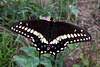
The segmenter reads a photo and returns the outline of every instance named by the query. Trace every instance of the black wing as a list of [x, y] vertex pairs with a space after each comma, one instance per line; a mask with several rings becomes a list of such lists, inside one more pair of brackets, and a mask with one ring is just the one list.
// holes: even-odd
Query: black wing
[[88, 32], [83, 29], [79, 27], [68, 23], [62, 22], [55, 22], [53, 28], [52, 26], [51, 35], [50, 42], [51, 46], [54, 46], [52, 47], [51, 48], [49, 53], [53, 54], [55, 57], [56, 59], [56, 55], [59, 53], [64, 50], [64, 48], [68, 45], [66, 44], [70, 44], [80, 42], [86, 42], [91, 40], [91, 36]]
[[[34, 35], [36, 35], [39, 37], [40, 34], [40, 38], [44, 37], [47, 41], [49, 39], [48, 36], [49, 29], [48, 31], [49, 26], [49, 22], [45, 20], [39, 20], [31, 19], [33, 20], [28, 20], [17, 22], [11, 26], [11, 31], [15, 32], [24, 36], [30, 38], [34, 37]], [[34, 34], [33, 36], [33, 32]]]
[[[71, 24], [73, 24], [65, 23], [65, 22], [56, 22], [54, 23], [54, 26], [52, 30], [52, 33], [51, 33], [51, 40], [53, 42], [54, 38], [56, 43], [56, 39], [57, 41], [59, 40], [60, 42], [61, 40], [65, 40], [66, 42], [69, 42], [69, 43], [86, 42], [86, 41], [90, 41], [91, 40], [91, 35], [87, 31], [79, 27]], [[58, 39], [58, 40], [57, 39]]]
[[33, 20], [28, 20], [17, 22], [11, 26], [11, 31], [15, 32], [16, 33], [20, 34], [30, 39], [32, 39], [30, 40], [34, 43], [33, 46], [36, 47], [39, 52], [39, 56], [44, 53], [47, 53], [47, 47], [46, 47], [48, 43], [49, 37], [49, 28], [50, 22], [49, 22], [45, 20], [39, 20], [31, 19]]
[[[56, 57], [57, 54], [61, 52], [59, 51], [62, 51], [64, 48], [65, 46], [66, 48], [67, 44], [80, 42], [84, 42], [89, 41], [91, 40], [91, 36], [88, 32], [83, 29], [79, 27], [68, 23], [62, 22], [55, 22], [53, 26], [51, 27], [50, 27], [51, 25], [49, 24], [53, 23], [51, 21], [41, 20], [24, 20], [26, 21], [21, 21], [16, 23], [11, 26], [11, 29], [12, 31], [20, 34], [31, 39], [33, 43], [34, 42], [35, 43], [34, 46], [36, 47], [40, 54], [46, 53], [50, 53], [54, 55]], [[51, 30], [49, 29], [52, 28]]]

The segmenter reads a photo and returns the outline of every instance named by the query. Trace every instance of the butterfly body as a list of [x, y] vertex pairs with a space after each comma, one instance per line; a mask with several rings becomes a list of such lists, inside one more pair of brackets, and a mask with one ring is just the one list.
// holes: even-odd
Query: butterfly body
[[11, 28], [12, 31], [22, 35], [30, 39], [32, 39], [30, 40], [34, 43], [33, 46], [38, 50], [40, 55], [43, 54], [49, 53], [55, 56], [56, 59], [56, 55], [62, 51], [64, 50], [64, 48], [68, 45], [66, 44], [70, 44], [80, 42], [86, 42], [91, 40], [91, 36], [88, 32], [83, 29], [79, 27], [68, 23], [62, 22], [54, 22], [51, 20], [52, 21], [40, 20], [33, 19], [31, 20], [27, 20], [18, 22], [12, 25]]

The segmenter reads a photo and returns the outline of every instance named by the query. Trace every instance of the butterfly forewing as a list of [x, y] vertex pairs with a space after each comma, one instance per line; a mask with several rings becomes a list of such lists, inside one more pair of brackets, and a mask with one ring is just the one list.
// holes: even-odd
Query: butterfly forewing
[[63, 40], [67, 40], [63, 42], [67, 42], [71, 44], [72, 43], [82, 42], [86, 42], [91, 40], [91, 36], [88, 32], [83, 29], [79, 27], [68, 23], [62, 22], [56, 22], [54, 25], [53, 30], [52, 28], [52, 32], [51, 36], [52, 34], [51, 41], [52, 43], [53, 41], [55, 45], [56, 43], [54, 42], [58, 42], [59, 44], [59, 41]]
[[18, 33], [26, 37], [31, 38], [35, 35], [38, 36], [40, 35], [40, 38], [44, 37], [47, 41], [48, 39], [48, 24], [49, 26], [48, 21], [42, 20], [27, 20], [25, 21], [21, 21], [16, 23], [11, 26], [11, 30], [14, 32]]

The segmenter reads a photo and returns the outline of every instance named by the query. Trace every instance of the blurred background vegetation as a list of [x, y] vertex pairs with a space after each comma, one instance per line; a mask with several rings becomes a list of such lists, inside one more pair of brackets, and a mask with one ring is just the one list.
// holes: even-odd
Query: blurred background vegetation
[[[0, 0], [0, 67], [39, 67], [100, 67], [100, 1], [98, 0]], [[57, 60], [54, 60], [52, 55], [47, 54], [43, 55], [42, 55], [41, 59], [39, 59], [39, 55], [35, 48], [33, 47], [31, 47], [31, 42], [27, 39], [24, 37], [17, 34], [13, 33], [9, 30], [10, 26], [14, 23], [21, 20], [35, 19], [39, 19], [39, 17], [48, 17], [48, 16], [52, 17], [56, 19], [56, 21], [63, 21], [69, 23], [74, 24], [83, 28], [87, 30], [92, 36], [92, 41], [87, 43], [83, 43], [71, 44], [68, 45], [69, 48], [67, 48], [62, 52], [58, 55]]]

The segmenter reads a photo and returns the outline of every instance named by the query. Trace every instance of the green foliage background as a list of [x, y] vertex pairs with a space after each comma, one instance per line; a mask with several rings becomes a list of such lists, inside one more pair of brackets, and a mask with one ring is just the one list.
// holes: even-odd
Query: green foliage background
[[[0, 67], [18, 67], [16, 66], [25, 67], [57, 67], [64, 67], [63, 62], [63, 53], [65, 53], [67, 57], [68, 56], [70, 52], [74, 51], [76, 49], [83, 44], [81, 42], [79, 46], [74, 45], [76, 44], [69, 45], [69, 48], [72, 50], [65, 49], [65, 51], [60, 53], [57, 58], [57, 60], [54, 60], [52, 56], [48, 54], [44, 55], [42, 55], [41, 59], [39, 59], [39, 55], [35, 48], [30, 46], [29, 45], [30, 44], [32, 44], [23, 37], [19, 35], [12, 33], [9, 29], [12, 24], [16, 22], [21, 20], [34, 19], [38, 19], [40, 16], [45, 17], [49, 16], [54, 18], [58, 21], [63, 20], [68, 21], [72, 20], [74, 24], [75, 23], [79, 20], [74, 21], [72, 17], [77, 17], [79, 12], [78, 8], [77, 10], [75, 4], [79, 1], [75, 0], [45, 0], [47, 1], [39, 0], [38, 1], [32, 0], [0, 0]], [[81, 55], [81, 59], [82, 57], [83, 61], [84, 62], [80, 63], [82, 65], [75, 65], [72, 67], [79, 67], [83, 65], [84, 67], [84, 65], [88, 67], [89, 67], [89, 62], [88, 60], [83, 58], [82, 54]], [[21, 46], [21, 50], [20, 48]], [[28, 45], [28, 48], [27, 46]], [[86, 62], [88, 63], [85, 63]]]

